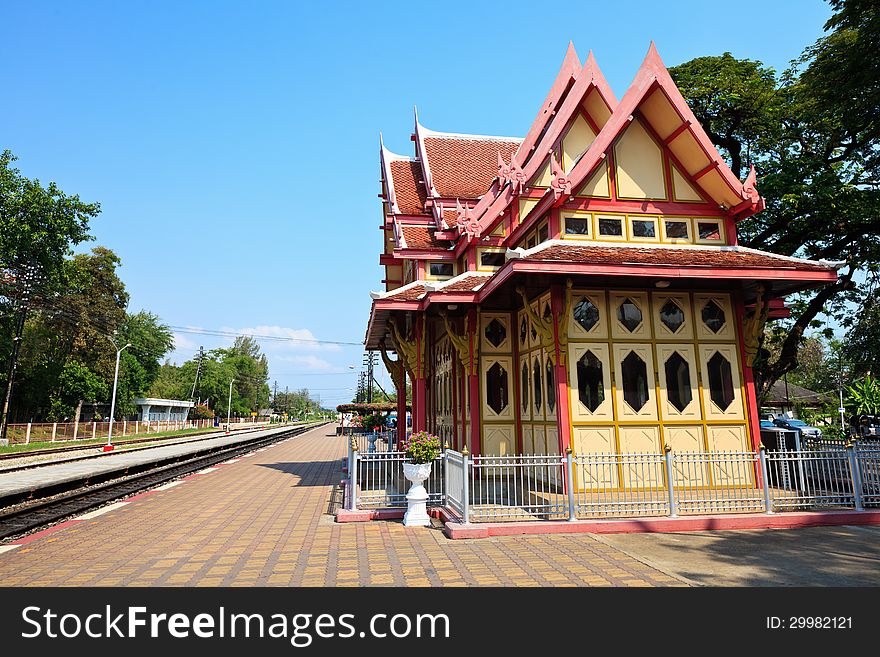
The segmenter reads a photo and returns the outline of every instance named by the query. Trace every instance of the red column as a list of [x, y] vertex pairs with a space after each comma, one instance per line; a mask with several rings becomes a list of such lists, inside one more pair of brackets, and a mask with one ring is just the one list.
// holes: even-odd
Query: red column
[[414, 369], [415, 380], [413, 384], [413, 432], [426, 430], [427, 415], [426, 410], [426, 394], [424, 341], [426, 337], [424, 329], [425, 318], [423, 314], [417, 318], [415, 325], [416, 362]]
[[468, 373], [468, 389], [470, 412], [470, 450], [472, 455], [479, 455], [481, 451], [481, 403], [479, 389], [479, 370], [478, 343], [479, 337], [477, 322], [477, 310], [471, 309], [467, 317], [467, 323], [470, 346], [470, 357], [471, 367]]
[[[401, 372], [396, 382], [397, 388], [397, 396], [398, 438], [405, 438], [407, 425], [406, 422], [407, 415], [406, 406], [406, 371], [402, 364], [401, 360], [400, 368]], [[401, 359], [400, 353], [397, 359]]]
[[568, 387], [568, 374], [565, 362], [568, 354], [564, 354], [560, 346], [559, 325], [565, 326], [568, 318], [563, 316], [564, 312], [566, 289], [561, 285], [551, 285], [551, 309], [554, 319], [561, 318], [561, 320], [554, 322], [554, 332], [555, 364], [554, 371], [556, 391], [557, 415], [557, 424], [559, 447], [559, 453], [564, 455], [566, 450], [571, 444], [570, 415], [570, 397]]
[[743, 383], [745, 394], [746, 415], [753, 449], [757, 450], [761, 442], [760, 429], [760, 421], [752, 368], [746, 364], [745, 340], [743, 333], [743, 320], [745, 316], [745, 309], [742, 293], [737, 293], [734, 298], [736, 319], [736, 325], [740, 355], [742, 366]]
[[515, 409], [515, 435], [516, 453], [523, 454], [522, 422], [521, 415], [521, 392], [522, 388], [518, 346], [519, 342], [517, 338], [517, 314], [514, 310], [510, 315], [511, 336], [513, 359], [513, 374], [512, 378], [513, 384], [513, 394], [510, 396], [513, 401]]

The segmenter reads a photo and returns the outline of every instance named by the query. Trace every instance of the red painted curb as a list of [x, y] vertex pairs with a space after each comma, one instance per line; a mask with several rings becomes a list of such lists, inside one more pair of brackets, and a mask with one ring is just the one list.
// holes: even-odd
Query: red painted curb
[[491, 536], [531, 535], [542, 534], [671, 532], [795, 528], [816, 526], [871, 525], [880, 524], [880, 511], [842, 511], [838, 512], [800, 512], [754, 515], [736, 514], [671, 518], [636, 518], [604, 520], [553, 521], [465, 524], [446, 522], [444, 533], [451, 539], [484, 538]]
[[[367, 522], [373, 520], [398, 520], [403, 518], [405, 513], [405, 509], [383, 509], [357, 510], [339, 509], [336, 513], [336, 522], [340, 523], [363, 522]], [[441, 519], [444, 523], [448, 523], [452, 518], [444, 509], [437, 507], [428, 508], [428, 514], [432, 517]]]

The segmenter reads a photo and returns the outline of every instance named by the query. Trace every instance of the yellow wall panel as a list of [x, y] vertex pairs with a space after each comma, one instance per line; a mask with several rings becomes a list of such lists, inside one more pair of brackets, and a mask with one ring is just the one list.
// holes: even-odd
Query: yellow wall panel
[[[658, 454], [663, 452], [660, 443], [660, 432], [658, 426], [628, 427], [620, 426], [619, 431], [620, 453], [637, 453]], [[623, 463], [621, 469], [623, 478], [620, 485], [633, 488], [652, 488], [664, 486], [662, 468], [649, 467], [641, 464], [629, 464]]]
[[635, 118], [620, 137], [614, 148], [617, 170], [617, 193], [620, 198], [646, 199], [666, 199], [662, 151], [639, 121]]
[[542, 187], [550, 187], [552, 176], [550, 168], [549, 158], [547, 162], [538, 172], [531, 182], [529, 186]]
[[602, 162], [582, 187], [577, 191], [577, 196], [582, 196], [606, 198], [610, 198], [610, 189], [607, 163]]
[[698, 192], [678, 169], [675, 165], [671, 165], [673, 184], [673, 195], [675, 201], [695, 202], [703, 201], [702, 197]]
[[514, 431], [514, 426], [484, 425], [483, 430], [483, 442], [482, 449], [483, 455], [496, 455], [501, 456], [516, 453], [515, 443], [513, 439]]
[[[654, 369], [653, 349], [651, 344], [641, 344], [619, 343], [613, 345], [613, 353], [615, 372], [615, 396], [617, 417], [619, 421], [657, 421], [658, 417]], [[632, 353], [644, 363], [644, 371], [646, 375], [647, 399], [639, 408], [634, 408], [627, 399], [626, 390], [627, 378], [624, 374], [624, 362]]]
[[570, 172], [576, 162], [589, 147], [595, 139], [596, 135], [586, 120], [579, 113], [562, 140], [562, 152], [563, 160], [562, 165], [566, 173]]
[[540, 199], [524, 198], [519, 198], [519, 221], [521, 222], [525, 219], [528, 214], [538, 203]]
[[[704, 452], [703, 430], [701, 426], [666, 426], [663, 431], [666, 442], [672, 449], [675, 455], [689, 453], [699, 454]], [[673, 460], [673, 467], [674, 485], [678, 487], [699, 487], [708, 485], [708, 469], [705, 463], [690, 461], [684, 459]]]
[[[568, 364], [569, 376], [570, 407], [573, 422], [606, 422], [613, 421], [613, 406], [611, 382], [611, 370], [609, 358], [609, 349], [607, 343], [570, 343]], [[602, 366], [602, 401], [596, 405], [592, 412], [580, 399], [578, 373], [578, 364], [588, 351], [592, 353]]]

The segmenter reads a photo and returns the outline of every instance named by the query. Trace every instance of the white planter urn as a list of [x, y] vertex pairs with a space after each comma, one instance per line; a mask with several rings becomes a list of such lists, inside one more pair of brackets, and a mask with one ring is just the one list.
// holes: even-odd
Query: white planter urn
[[412, 484], [406, 496], [408, 507], [403, 520], [404, 526], [430, 526], [430, 518], [427, 513], [426, 504], [428, 495], [423, 483], [430, 476], [432, 463], [417, 464], [405, 462], [402, 467], [404, 475]]

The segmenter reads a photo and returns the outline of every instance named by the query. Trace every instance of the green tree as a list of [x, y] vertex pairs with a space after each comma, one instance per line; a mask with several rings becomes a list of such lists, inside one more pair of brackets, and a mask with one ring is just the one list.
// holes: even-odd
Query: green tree
[[59, 379], [59, 386], [53, 394], [49, 419], [56, 421], [70, 420], [75, 422], [79, 421], [82, 406], [84, 402], [96, 402], [105, 398], [108, 394], [108, 387], [105, 381], [86, 366], [76, 361], [70, 361], [63, 366]]
[[[670, 69], [700, 121], [740, 174], [752, 163], [760, 173], [759, 188], [767, 203], [765, 210], [741, 223], [740, 244], [783, 254], [843, 262], [837, 282], [793, 300], [791, 320], [778, 322], [765, 336], [763, 347], [754, 365], [759, 402], [773, 383], [798, 366], [798, 351], [808, 330], [823, 329], [828, 318], [848, 325], [852, 316], [848, 304], [861, 304], [874, 296], [876, 271], [880, 256], [880, 103], [878, 97], [880, 78], [874, 54], [880, 32], [875, 5], [859, 0], [831, 0], [836, 13], [825, 27], [832, 32], [812, 46], [781, 77], [759, 62], [736, 60], [729, 54], [700, 58]], [[857, 286], [859, 270], [865, 281]]]

